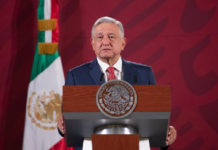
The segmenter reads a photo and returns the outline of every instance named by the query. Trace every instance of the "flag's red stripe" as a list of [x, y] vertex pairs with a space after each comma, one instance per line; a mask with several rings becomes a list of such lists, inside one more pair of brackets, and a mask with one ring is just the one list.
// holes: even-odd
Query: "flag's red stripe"
[[56, 28], [56, 30], [52, 30], [52, 42], [58, 42], [58, 35], [59, 31], [58, 22], [58, 14], [59, 10], [58, 1], [56, 0], [51, 0], [51, 18], [54, 19], [54, 18], [57, 19]]
[[67, 147], [66, 143], [65, 142], [64, 138], [63, 138], [58, 142], [54, 145], [54, 146], [49, 149], [50, 150], [74, 150], [74, 148], [72, 147]]

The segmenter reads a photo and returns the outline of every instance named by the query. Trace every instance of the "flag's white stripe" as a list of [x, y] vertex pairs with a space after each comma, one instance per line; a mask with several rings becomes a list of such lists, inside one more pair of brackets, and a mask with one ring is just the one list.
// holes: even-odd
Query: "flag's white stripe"
[[63, 69], [61, 63], [61, 59], [59, 56], [54, 62], [41, 73], [33, 80], [31, 81], [30, 85], [32, 84], [35, 90], [39, 91], [40, 90], [50, 90], [51, 88], [58, 87], [58, 89], [60, 92], [61, 95], [62, 93], [62, 87], [64, 84], [64, 80]]
[[[41, 94], [45, 91], [47, 95], [52, 89], [55, 93], [59, 93], [62, 97], [62, 87], [64, 84], [64, 78], [62, 66], [60, 57], [58, 57], [52, 64], [41, 73], [32, 81], [30, 82], [28, 90], [28, 97], [27, 101], [30, 101], [29, 100], [30, 95], [31, 97], [32, 92], [36, 92], [37, 94]], [[31, 119], [28, 114], [28, 109], [26, 106], [26, 117], [25, 126], [24, 137], [23, 150], [47, 150], [50, 148], [60, 140], [61, 140], [61, 136], [58, 134], [57, 130], [45, 130], [38, 127], [31, 121]], [[28, 102], [27, 103], [28, 106]]]
[[51, 43], [52, 41], [52, 31], [50, 30], [46, 31], [45, 32], [45, 43]]
[[44, 19], [50, 19], [51, 17], [51, 0], [44, 0]]
[[[44, 19], [51, 19], [51, 0], [44, 0]], [[51, 30], [47, 30], [46, 32], [45, 30], [45, 43], [51, 43], [52, 41], [52, 31]]]

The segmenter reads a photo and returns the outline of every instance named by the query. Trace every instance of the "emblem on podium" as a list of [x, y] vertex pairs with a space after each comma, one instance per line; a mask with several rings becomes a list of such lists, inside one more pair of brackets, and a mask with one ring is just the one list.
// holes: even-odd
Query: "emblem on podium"
[[96, 97], [96, 102], [99, 109], [103, 114], [110, 118], [123, 118], [131, 114], [134, 109], [135, 109], [137, 102], [137, 96], [134, 88], [128, 83], [124, 81], [120, 80], [112, 80], [103, 84], [98, 90]]

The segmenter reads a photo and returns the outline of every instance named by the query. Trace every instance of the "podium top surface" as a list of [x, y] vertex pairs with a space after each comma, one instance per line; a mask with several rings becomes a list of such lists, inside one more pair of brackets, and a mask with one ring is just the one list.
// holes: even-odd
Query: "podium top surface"
[[[135, 88], [137, 95], [138, 100], [137, 105], [134, 111], [135, 112], [169, 112], [171, 111], [170, 100], [170, 86], [160, 85], [134, 85], [133, 87]], [[96, 94], [100, 85], [79, 85], [75, 86], [63, 86], [63, 112], [99, 112], [99, 110], [96, 104]]]

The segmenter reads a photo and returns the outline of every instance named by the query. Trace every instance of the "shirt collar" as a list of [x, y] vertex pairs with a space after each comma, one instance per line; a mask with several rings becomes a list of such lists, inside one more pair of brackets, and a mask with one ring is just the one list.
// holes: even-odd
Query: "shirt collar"
[[[120, 56], [118, 60], [113, 66], [114, 68], [120, 72], [122, 72], [122, 60]], [[107, 72], [106, 71], [109, 66], [108, 64], [102, 61], [97, 57], [98, 64], [99, 64], [103, 72]]]

